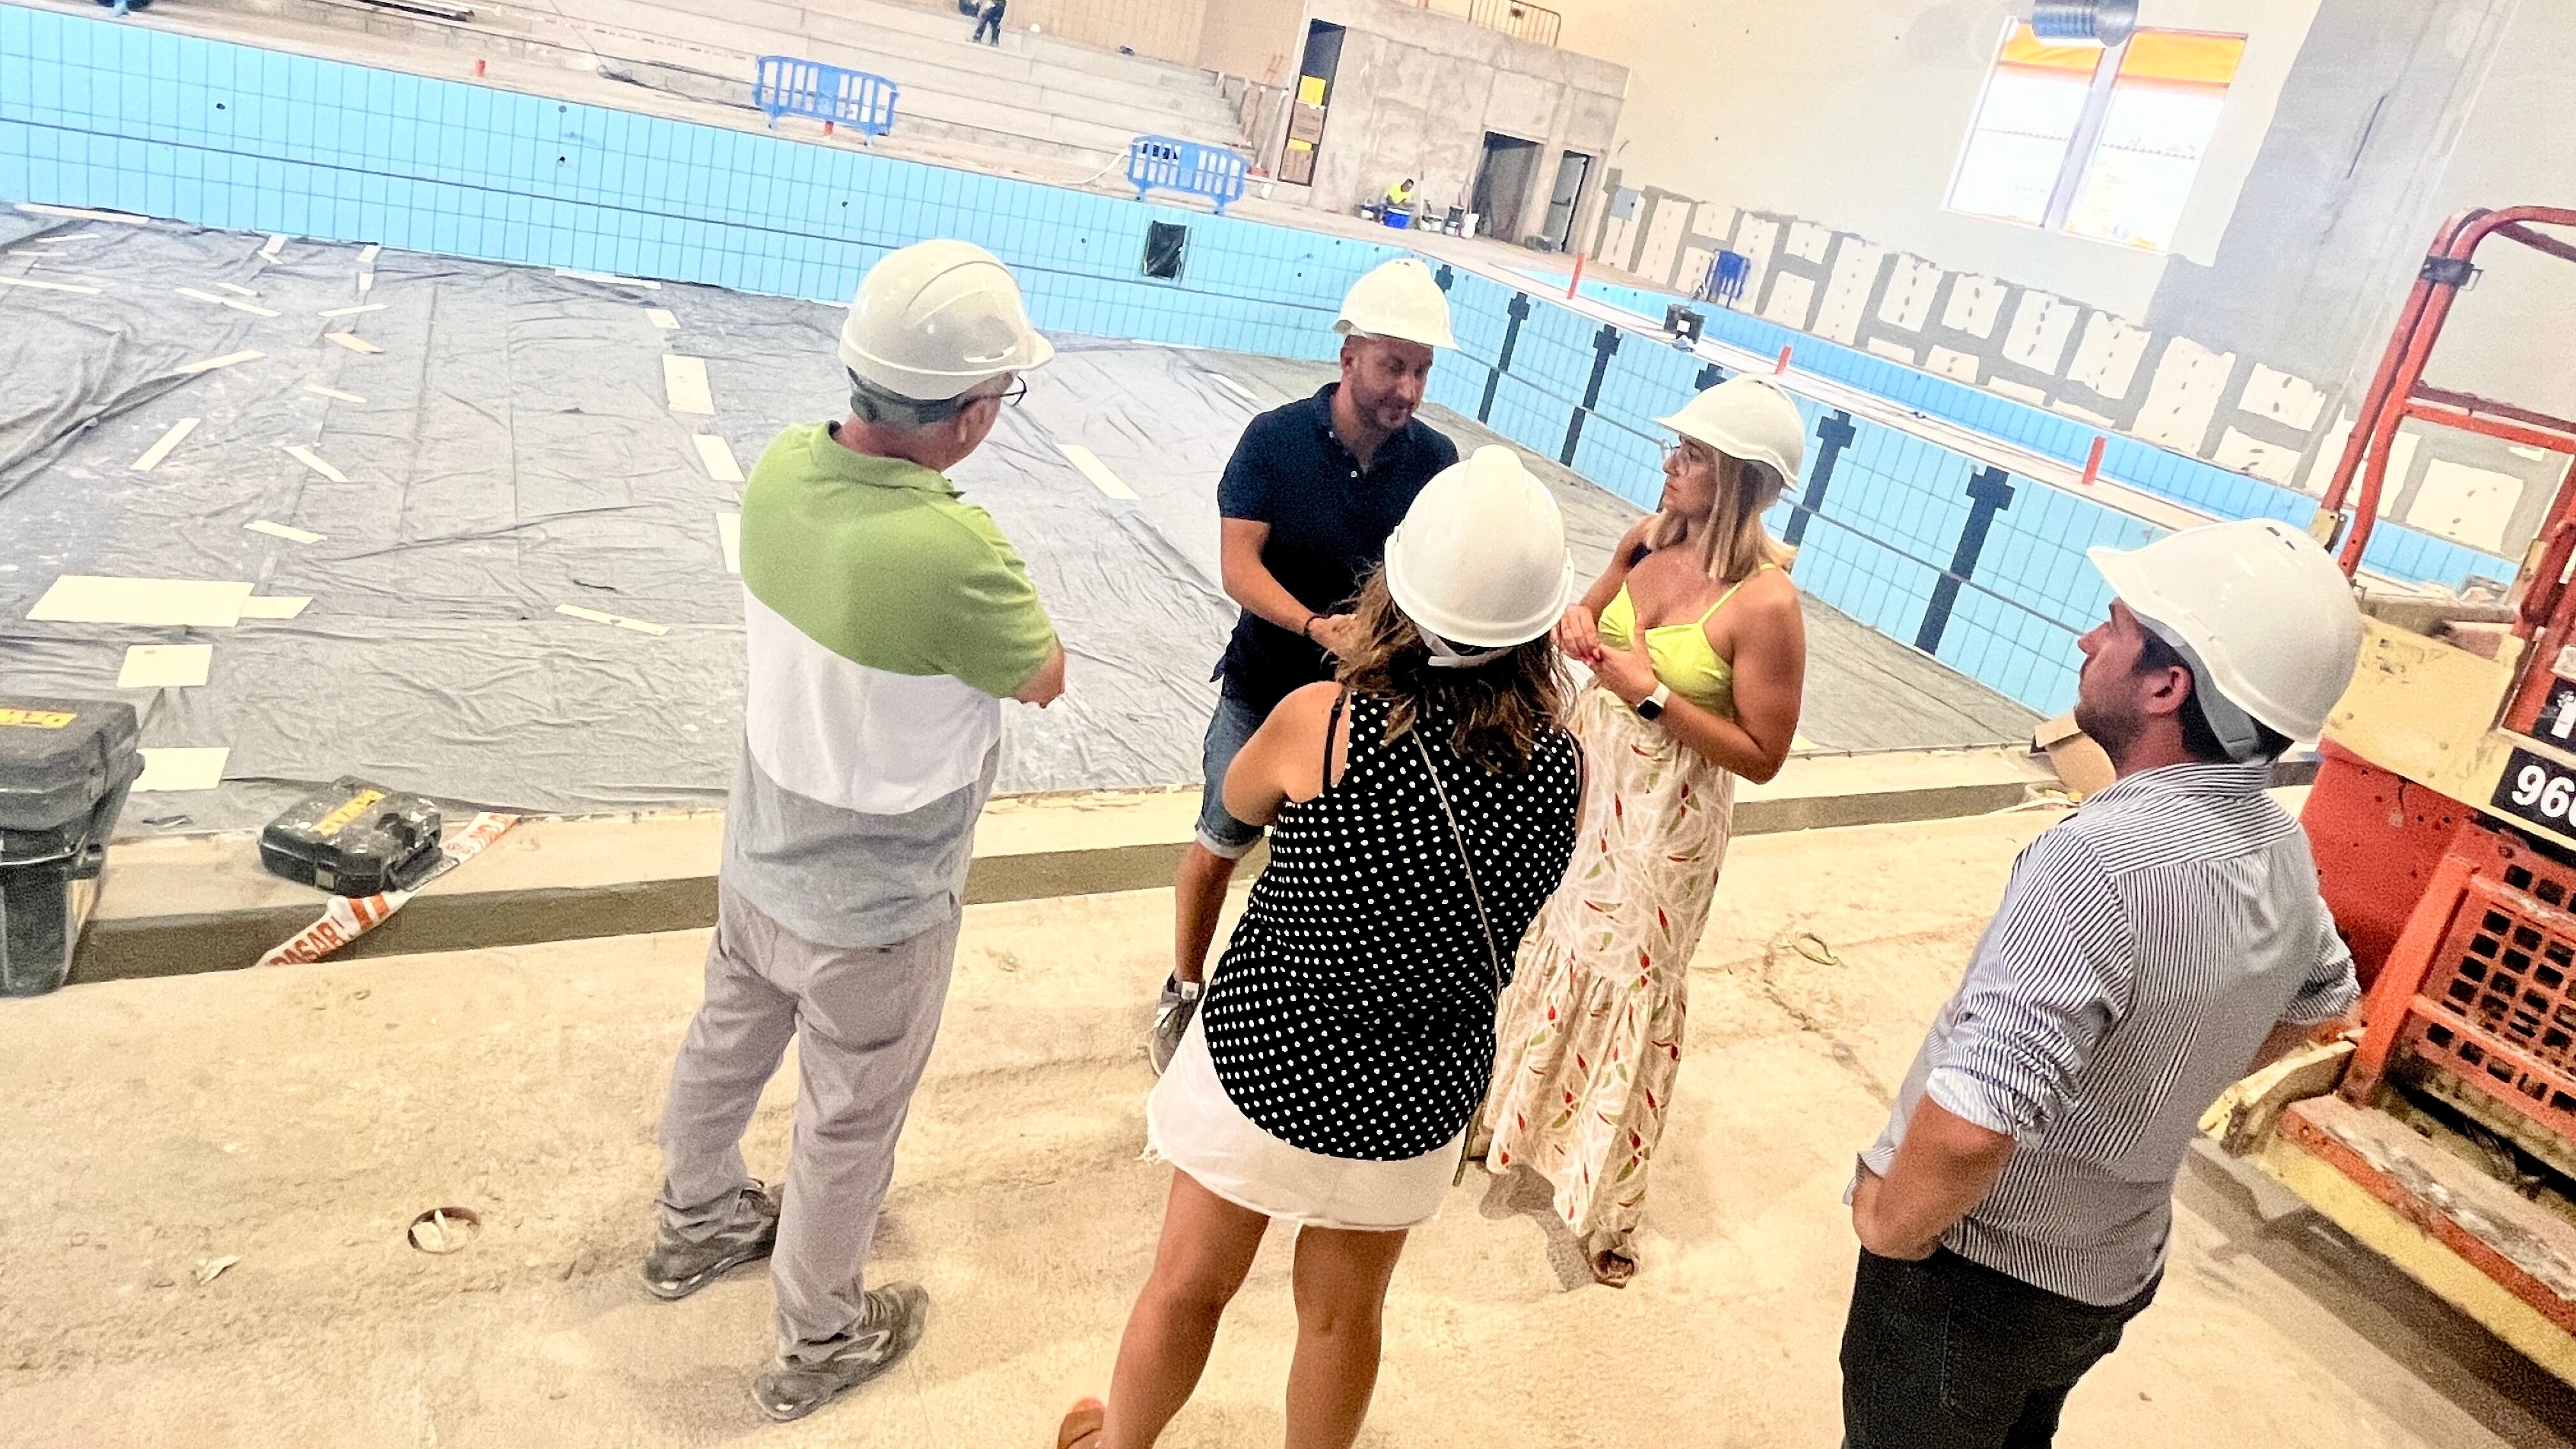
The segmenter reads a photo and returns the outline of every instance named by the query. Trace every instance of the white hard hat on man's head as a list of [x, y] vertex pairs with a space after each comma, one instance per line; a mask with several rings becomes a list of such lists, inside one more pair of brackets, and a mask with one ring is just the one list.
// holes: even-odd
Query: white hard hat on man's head
[[[1488, 445], [1438, 474], [1423, 487], [1387, 543], [1385, 577], [1394, 603], [1427, 638], [1436, 664], [1473, 666], [1548, 633], [1563, 612], [1574, 582], [1561, 513], [1552, 494], [1526, 470], [1512, 449]], [[1488, 652], [1463, 655], [1444, 647], [1444, 641]]]
[[840, 360], [864, 382], [896, 397], [927, 403], [950, 400], [993, 378], [1043, 365], [1055, 349], [1029, 322], [1019, 288], [1007, 268], [988, 251], [962, 240], [938, 239], [902, 248], [884, 257], [863, 278], [844, 323], [839, 346]]
[[1774, 470], [1783, 489], [1800, 477], [1806, 442], [1805, 422], [1788, 392], [1770, 379], [1742, 373], [1697, 394], [1672, 415], [1657, 420], [1663, 426], [1739, 460], [1758, 463]]
[[2295, 741], [2316, 739], [2355, 673], [2364, 625], [2350, 583], [2331, 557], [2307, 533], [2275, 519], [2218, 522], [2182, 530], [2133, 551], [2092, 548], [2087, 554], [2131, 613], [2194, 661], [2197, 688], [2224, 698], [2203, 701], [2203, 711], [2224, 743], [2230, 732], [2220, 718], [2233, 709]]
[[1383, 264], [1362, 276], [1350, 289], [1333, 329], [1336, 333], [1394, 338], [1433, 348], [1455, 348], [1447, 299], [1423, 260], [1405, 256]]

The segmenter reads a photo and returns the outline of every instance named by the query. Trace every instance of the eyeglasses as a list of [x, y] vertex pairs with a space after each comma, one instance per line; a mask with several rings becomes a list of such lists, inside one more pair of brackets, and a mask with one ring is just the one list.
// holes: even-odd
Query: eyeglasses
[[986, 394], [982, 396], [996, 400], [1001, 406], [1016, 407], [1027, 395], [1029, 385], [1024, 377], [1015, 377], [1010, 387], [997, 394]]
[[1663, 460], [1668, 464], [1675, 462], [1705, 466], [1714, 466], [1714, 458], [1699, 452], [1694, 452], [1691, 444], [1677, 441], [1666, 445], [1662, 451]]

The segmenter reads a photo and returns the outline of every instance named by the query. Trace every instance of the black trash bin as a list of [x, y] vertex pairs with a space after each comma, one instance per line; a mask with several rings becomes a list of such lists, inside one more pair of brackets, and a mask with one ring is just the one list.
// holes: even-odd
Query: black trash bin
[[0, 696], [0, 996], [34, 996], [63, 985], [80, 932], [94, 899], [106, 849], [129, 789], [141, 770], [136, 710], [128, 703]]

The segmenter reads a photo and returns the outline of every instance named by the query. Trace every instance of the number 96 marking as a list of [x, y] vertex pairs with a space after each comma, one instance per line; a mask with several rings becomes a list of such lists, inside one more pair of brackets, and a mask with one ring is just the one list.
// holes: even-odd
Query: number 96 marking
[[2491, 802], [2494, 807], [2534, 823], [2563, 828], [2576, 824], [2576, 774], [2524, 750], [2515, 750]]

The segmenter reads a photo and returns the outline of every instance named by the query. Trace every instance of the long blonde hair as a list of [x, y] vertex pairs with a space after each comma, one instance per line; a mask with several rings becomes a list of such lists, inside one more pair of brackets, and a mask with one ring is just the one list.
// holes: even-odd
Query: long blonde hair
[[[1741, 581], [1768, 564], [1788, 569], [1796, 553], [1769, 536], [1762, 514], [1785, 493], [1786, 480], [1773, 467], [1709, 449], [1715, 457], [1716, 486], [1710, 514], [1703, 520], [1702, 563], [1709, 577], [1722, 582]], [[1669, 512], [1659, 514], [1646, 539], [1650, 549], [1660, 550], [1682, 541], [1693, 521]], [[1708, 445], [1685, 439], [1683, 448], [1704, 448]]]

